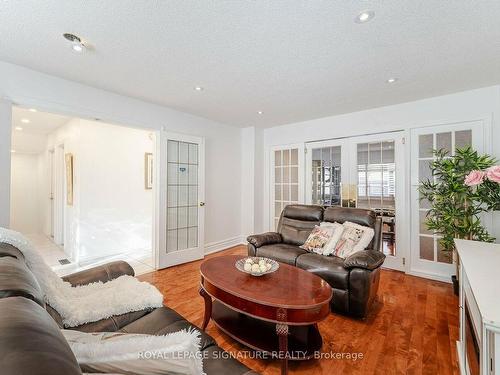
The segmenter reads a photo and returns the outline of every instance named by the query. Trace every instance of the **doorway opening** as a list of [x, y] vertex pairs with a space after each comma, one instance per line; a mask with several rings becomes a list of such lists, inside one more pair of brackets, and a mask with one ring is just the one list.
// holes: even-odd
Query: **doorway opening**
[[154, 204], [155, 190], [153, 182], [153, 161], [155, 153], [155, 133], [150, 131], [22, 108], [13, 106], [11, 200], [11, 228], [27, 236], [49, 265], [61, 275], [115, 260], [126, 260], [138, 274], [154, 271], [156, 264], [153, 249]]

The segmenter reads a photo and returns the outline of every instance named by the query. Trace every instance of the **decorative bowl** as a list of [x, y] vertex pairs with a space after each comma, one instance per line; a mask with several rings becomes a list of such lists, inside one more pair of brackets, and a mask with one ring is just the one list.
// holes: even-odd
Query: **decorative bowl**
[[250, 274], [253, 276], [260, 276], [271, 273], [275, 272], [279, 267], [279, 263], [275, 260], [263, 257], [247, 257], [239, 260], [234, 264], [239, 271]]

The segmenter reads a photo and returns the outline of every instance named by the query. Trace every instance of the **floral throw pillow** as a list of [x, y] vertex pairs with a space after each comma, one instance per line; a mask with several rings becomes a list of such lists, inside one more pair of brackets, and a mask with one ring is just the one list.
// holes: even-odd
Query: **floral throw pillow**
[[334, 230], [334, 227], [325, 227], [315, 226], [308, 237], [305, 243], [300, 247], [304, 250], [321, 254], [324, 246], [330, 239]]
[[369, 244], [374, 236], [374, 232], [373, 228], [362, 226], [354, 223], [348, 222], [343, 222], [344, 230], [341, 237], [336, 246], [335, 251], [335, 255], [342, 258], [346, 258], [351, 255], [357, 252], [365, 249]]
[[332, 227], [333, 231], [331, 236], [328, 242], [324, 245], [323, 249], [322, 254], [326, 256], [335, 255], [335, 250], [338, 242], [341, 238], [344, 231], [344, 226], [341, 224], [336, 222], [332, 223], [328, 222], [323, 222], [319, 225], [322, 227]]

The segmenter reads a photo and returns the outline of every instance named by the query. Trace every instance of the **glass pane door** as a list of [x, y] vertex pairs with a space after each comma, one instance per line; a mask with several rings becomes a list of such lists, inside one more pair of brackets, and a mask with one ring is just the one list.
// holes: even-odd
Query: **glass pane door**
[[312, 149], [312, 158], [311, 162], [312, 172], [312, 195], [311, 200], [312, 204], [325, 205], [323, 206], [341, 205], [341, 146], [327, 147]]
[[306, 148], [306, 203], [311, 204], [316, 204], [324, 206], [336, 206], [373, 209], [383, 221], [382, 250], [388, 256], [383, 267], [405, 270], [405, 250], [407, 246], [402, 245], [404, 229], [399, 223], [405, 224], [405, 220], [396, 220], [404, 217], [405, 189], [397, 190], [397, 186], [405, 186], [403, 132], [388, 133], [326, 141], [307, 143]]
[[159, 250], [159, 267], [162, 268], [203, 258], [204, 252], [204, 189], [204, 139], [192, 136], [162, 132], [159, 145], [160, 165], [156, 170], [157, 176], [155, 180], [159, 185], [158, 199], [160, 208], [157, 217], [157, 225], [160, 229], [155, 237]]
[[396, 225], [396, 198], [395, 194], [396, 190], [395, 140], [387, 140], [385, 141], [359, 143], [356, 145], [357, 161], [357, 192], [358, 196], [357, 207], [372, 209], [381, 217], [383, 222], [382, 249], [385, 254], [393, 256], [396, 254], [396, 233], [395, 229]]
[[348, 197], [348, 193], [342, 191], [346, 189], [342, 183], [348, 176], [348, 168], [346, 168], [348, 157], [345, 153], [347, 149], [344, 140], [332, 140], [328, 141], [314, 142], [306, 144], [306, 160], [305, 177], [306, 185], [305, 202], [308, 204], [314, 204], [324, 206], [329, 206], [342, 205], [342, 198]]
[[412, 143], [411, 148], [412, 160], [411, 173], [412, 177], [411, 192], [412, 196], [411, 201], [412, 224], [411, 235], [411, 270], [416, 273], [421, 273], [449, 281], [449, 277], [455, 272], [452, 254], [443, 250], [439, 242], [440, 236], [428, 229], [425, 223], [428, 212], [431, 207], [428, 201], [420, 199], [418, 188], [421, 182], [435, 179], [430, 169], [430, 164], [434, 159], [433, 150], [442, 149], [448, 151], [449, 155], [454, 155], [456, 149], [471, 146], [480, 153], [483, 149], [483, 122], [468, 122], [458, 124], [416, 129], [412, 130]]
[[275, 230], [277, 226], [282, 211], [286, 205], [301, 203], [303, 202], [302, 183], [302, 174], [301, 169], [303, 164], [301, 160], [301, 156], [303, 157], [303, 147], [284, 146], [284, 147], [272, 150], [271, 155], [271, 163], [272, 167], [271, 176], [271, 200], [272, 204], [271, 211], [271, 230]]

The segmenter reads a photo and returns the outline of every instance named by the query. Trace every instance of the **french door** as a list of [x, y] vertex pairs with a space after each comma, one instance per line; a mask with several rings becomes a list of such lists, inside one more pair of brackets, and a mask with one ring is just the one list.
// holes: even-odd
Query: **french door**
[[270, 163], [271, 167], [270, 172], [270, 200], [271, 204], [270, 213], [270, 231], [276, 230], [281, 213], [285, 206], [292, 204], [303, 203], [303, 157], [304, 149], [303, 145], [287, 145], [272, 147], [270, 151]]
[[439, 243], [440, 236], [428, 230], [425, 222], [427, 214], [430, 208], [429, 202], [425, 200], [420, 200], [418, 189], [420, 182], [434, 178], [428, 164], [434, 160], [433, 149], [446, 149], [450, 155], [454, 155], [456, 148], [462, 148], [471, 145], [475, 151], [484, 152], [484, 130], [482, 121], [473, 121], [455, 124], [436, 126], [413, 129], [411, 133], [411, 245], [411, 259], [410, 272], [414, 274], [450, 282], [450, 276], [456, 272], [453, 263], [452, 254], [443, 250]]
[[157, 177], [153, 181], [159, 185], [156, 198], [159, 208], [156, 218], [159, 230], [155, 235], [158, 257], [157, 264], [162, 268], [203, 258], [204, 254], [204, 139], [202, 138], [172, 133], [162, 132], [157, 147], [161, 160], [156, 167]]
[[388, 256], [383, 266], [404, 271], [406, 258], [404, 232], [405, 177], [404, 165], [403, 132], [389, 133], [310, 143], [306, 144], [306, 179], [305, 202], [309, 204], [317, 204], [325, 206], [334, 206], [367, 208], [375, 210], [383, 221], [382, 250]]

